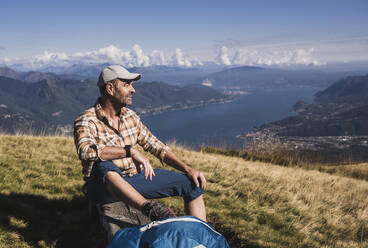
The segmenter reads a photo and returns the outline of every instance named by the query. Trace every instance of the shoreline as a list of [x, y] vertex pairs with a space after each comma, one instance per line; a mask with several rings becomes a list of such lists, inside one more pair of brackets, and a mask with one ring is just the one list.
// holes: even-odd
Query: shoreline
[[153, 116], [169, 112], [182, 110], [193, 109], [213, 104], [222, 104], [229, 103], [236, 99], [236, 98], [240, 96], [241, 95], [231, 95], [231, 97], [218, 99], [211, 101], [209, 101], [192, 105], [179, 107], [173, 107], [169, 105], [165, 105], [169, 107], [165, 108], [164, 109], [165, 106], [157, 108], [150, 109], [143, 112], [139, 110], [133, 110], [136, 111], [138, 115], [146, 117], [151, 116]]

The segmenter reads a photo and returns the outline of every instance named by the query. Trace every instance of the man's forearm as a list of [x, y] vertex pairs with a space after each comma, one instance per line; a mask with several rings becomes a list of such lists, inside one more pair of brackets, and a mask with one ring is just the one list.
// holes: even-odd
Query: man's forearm
[[121, 159], [126, 157], [126, 152], [124, 148], [123, 147], [119, 147], [105, 146], [99, 155], [99, 157], [101, 160], [108, 161], [117, 159]]
[[168, 150], [165, 156], [163, 161], [174, 168], [175, 168], [187, 174], [194, 182], [197, 187], [202, 186], [200, 187], [204, 190], [206, 187], [206, 180], [202, 172], [199, 171], [187, 165], [182, 161], [178, 158], [176, 156], [172, 151]]
[[[126, 152], [124, 148], [123, 147], [119, 147], [105, 146], [102, 151], [99, 155], [100, 159], [107, 161], [110, 160], [121, 159], [126, 157]], [[192, 168], [188, 166], [178, 158], [177, 157], [172, 151], [168, 150], [166, 153], [163, 161], [174, 168], [186, 173]], [[135, 148], [131, 148], [132, 151]]]
[[188, 173], [188, 170], [191, 168], [188, 166], [178, 158], [176, 156], [171, 150], [168, 150], [166, 153], [164, 158], [163, 161], [172, 167], [181, 171], [185, 173]]

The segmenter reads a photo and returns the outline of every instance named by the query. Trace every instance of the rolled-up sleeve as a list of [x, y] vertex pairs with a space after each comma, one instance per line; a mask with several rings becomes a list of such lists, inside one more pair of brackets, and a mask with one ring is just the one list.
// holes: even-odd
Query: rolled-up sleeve
[[149, 152], [161, 160], [162, 163], [164, 158], [166, 154], [166, 153], [169, 149], [169, 147], [154, 136], [142, 122], [141, 122], [139, 117], [137, 115], [137, 122], [138, 132], [137, 143], [141, 146], [142, 146], [144, 150]]
[[74, 124], [74, 140], [78, 155], [81, 160], [85, 160], [94, 161], [98, 159], [100, 154], [102, 150], [105, 146], [104, 144], [97, 144], [95, 137], [97, 132], [95, 124], [90, 119], [81, 117], [76, 120]]

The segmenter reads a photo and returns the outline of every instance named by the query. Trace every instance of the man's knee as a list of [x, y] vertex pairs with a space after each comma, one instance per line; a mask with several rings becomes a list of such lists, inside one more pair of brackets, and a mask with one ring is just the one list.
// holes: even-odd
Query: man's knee
[[104, 184], [108, 186], [109, 185], [114, 184], [115, 186], [115, 184], [124, 180], [120, 175], [118, 172], [114, 171], [109, 171], [107, 172], [106, 172], [104, 180]]
[[114, 178], [119, 177], [121, 176], [115, 171], [108, 171], [105, 176], [106, 179], [109, 180], [110, 180]]
[[91, 174], [93, 175], [93, 176], [97, 181], [99, 183], [105, 185], [107, 180], [111, 182], [111, 180], [117, 179], [120, 177], [122, 177], [120, 168], [117, 167], [113, 162], [109, 161], [101, 161], [97, 163], [95, 163], [95, 164]]
[[187, 186], [185, 190], [184, 188], [185, 196], [184, 194], [183, 198], [186, 203], [188, 203], [200, 197], [204, 194], [204, 190], [201, 188], [201, 184], [198, 188], [192, 180], [188, 178], [189, 182], [190, 180], [190, 185]]
[[198, 187], [196, 186], [194, 181], [186, 175], [180, 173], [176, 173], [176, 180], [175, 187], [180, 195], [181, 195], [186, 203], [190, 202], [195, 199], [202, 195], [204, 191], [201, 186], [201, 185]]

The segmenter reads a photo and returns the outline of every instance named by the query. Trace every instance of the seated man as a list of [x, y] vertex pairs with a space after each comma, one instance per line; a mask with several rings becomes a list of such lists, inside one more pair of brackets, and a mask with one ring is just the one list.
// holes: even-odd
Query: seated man
[[[79, 157], [82, 161], [87, 196], [94, 204], [103, 204], [122, 201], [140, 210], [153, 221], [174, 216], [169, 209], [156, 201], [147, 200], [171, 196], [182, 196], [184, 200], [186, 213], [197, 217], [205, 221], [206, 217], [205, 207], [202, 195], [206, 185], [205, 177], [201, 172], [188, 166], [182, 161], [163, 143], [154, 136], [141, 121], [135, 112], [125, 107], [132, 103], [132, 96], [135, 91], [132, 82], [140, 78], [141, 74], [131, 73], [119, 65], [112, 65], [103, 69], [101, 73], [97, 84], [101, 95], [94, 106], [82, 113], [76, 120], [74, 126], [74, 139]], [[166, 170], [153, 169], [148, 159], [134, 147], [138, 144], [161, 160], [185, 174]]]

